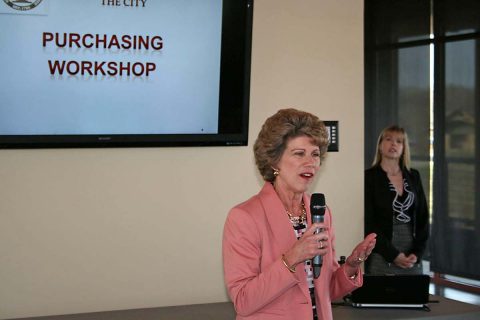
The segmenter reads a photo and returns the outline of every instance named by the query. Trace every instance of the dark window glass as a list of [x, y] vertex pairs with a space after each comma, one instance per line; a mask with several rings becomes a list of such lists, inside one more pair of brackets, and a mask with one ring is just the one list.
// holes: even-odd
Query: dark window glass
[[376, 13], [368, 18], [368, 23], [370, 24], [373, 35], [370, 45], [380, 45], [405, 42], [407, 41], [428, 39], [430, 32], [430, 0], [366, 0], [365, 3], [367, 14], [372, 11], [368, 9], [373, 7]]
[[412, 167], [416, 169], [420, 172], [425, 193], [428, 202], [430, 191], [429, 185], [430, 175], [430, 112], [430, 88], [429, 65], [430, 61], [429, 56], [430, 50], [429, 46], [419, 46], [400, 49], [398, 55], [398, 105], [397, 109], [398, 115], [398, 124], [405, 128], [409, 136], [412, 162]]
[[475, 206], [475, 180], [476, 174], [475, 151], [476, 147], [475, 130], [476, 125], [475, 112], [475, 98], [478, 90], [476, 84], [476, 49], [479, 41], [470, 40], [446, 43], [445, 48], [445, 140], [446, 184], [445, 189], [447, 196], [447, 210], [443, 213], [447, 228], [443, 231], [450, 236], [451, 245], [445, 247], [445, 252], [449, 259], [441, 259], [442, 268], [454, 273], [460, 270], [462, 274], [469, 276], [478, 272], [477, 268], [480, 264], [480, 258], [479, 254], [471, 255], [465, 253], [471, 252], [479, 252], [479, 240], [477, 236], [476, 221]]
[[[378, 134], [385, 126], [396, 123], [404, 127], [409, 134], [412, 160], [412, 166], [420, 171], [424, 188], [429, 201], [432, 220], [429, 252], [426, 256], [430, 263], [431, 270], [438, 273], [480, 280], [480, 255], [474, 253], [480, 252], [480, 122], [480, 0], [365, 0], [365, 162], [367, 168], [371, 164]], [[429, 34], [429, 20], [434, 22], [433, 35]]]
[[480, 1], [476, 0], [443, 0], [441, 1], [435, 1], [435, 18], [437, 21], [436, 26], [439, 28], [435, 31], [441, 36], [459, 35], [480, 32]]

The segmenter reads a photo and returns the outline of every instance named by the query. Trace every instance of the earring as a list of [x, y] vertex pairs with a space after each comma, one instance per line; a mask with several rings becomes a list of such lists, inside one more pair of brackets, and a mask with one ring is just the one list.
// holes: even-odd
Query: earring
[[274, 168], [273, 169], [273, 174], [276, 178], [279, 174], [279, 170]]

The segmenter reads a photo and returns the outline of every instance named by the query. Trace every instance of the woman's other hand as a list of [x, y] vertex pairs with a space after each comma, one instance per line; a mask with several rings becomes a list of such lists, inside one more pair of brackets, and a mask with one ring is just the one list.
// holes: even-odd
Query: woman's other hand
[[405, 254], [404, 253], [400, 253], [394, 260], [394, 264], [401, 268], [407, 269], [412, 268], [417, 261], [417, 259], [416, 255], [412, 254], [408, 255], [410, 256], [405, 256]]
[[367, 235], [363, 241], [358, 244], [353, 250], [351, 254], [346, 260], [345, 271], [348, 277], [354, 276], [357, 272], [358, 268], [368, 257], [371, 253], [375, 246], [376, 242], [376, 233], [372, 233]]

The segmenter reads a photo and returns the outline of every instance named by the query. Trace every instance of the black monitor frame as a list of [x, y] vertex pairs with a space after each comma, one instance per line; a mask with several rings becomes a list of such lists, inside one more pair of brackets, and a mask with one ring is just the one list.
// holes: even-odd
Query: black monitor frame
[[250, 84], [251, 47], [253, 11], [253, 0], [223, 0], [221, 57], [220, 68], [219, 119], [218, 133], [214, 134], [110, 134], [50, 135], [0, 135], [0, 149], [37, 148], [79, 148], [86, 147], [91, 148], [102, 147], [169, 147], [192, 146], [244, 146], [248, 144], [248, 131]]

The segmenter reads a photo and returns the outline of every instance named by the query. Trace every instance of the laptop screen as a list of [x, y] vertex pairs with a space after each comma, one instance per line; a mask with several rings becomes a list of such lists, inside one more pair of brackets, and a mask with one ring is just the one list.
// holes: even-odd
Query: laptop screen
[[429, 289], [430, 277], [427, 275], [364, 275], [364, 279], [363, 286], [353, 291], [351, 297], [352, 304], [355, 306], [406, 306], [410, 305], [415, 306], [421, 306], [428, 303], [429, 295]]

